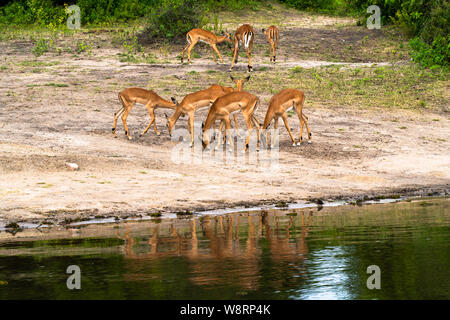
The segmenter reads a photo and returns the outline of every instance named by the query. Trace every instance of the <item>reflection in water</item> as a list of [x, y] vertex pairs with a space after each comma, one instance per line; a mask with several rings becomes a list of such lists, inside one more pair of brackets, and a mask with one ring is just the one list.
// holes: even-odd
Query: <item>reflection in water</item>
[[[0, 235], [0, 248], [0, 299], [262, 299], [450, 299], [450, 221], [449, 198], [417, 202], [357, 207], [327, 208], [313, 213], [312, 209], [266, 210], [215, 216], [197, 216], [187, 219], [163, 220], [159, 223], [149, 222], [137, 222], [81, 227], [77, 233], [59, 231], [59, 239], [49, 239], [39, 234], [38, 240], [17, 241], [21, 234], [10, 236]], [[68, 291], [66, 285], [68, 265], [79, 265], [82, 273], [82, 290]], [[369, 290], [366, 286], [368, 265], [378, 265], [381, 271], [381, 290]]]
[[349, 291], [347, 284], [350, 280], [348, 275], [349, 269], [347, 261], [348, 254], [343, 247], [333, 247], [317, 251], [310, 255], [309, 260], [307, 267], [312, 271], [308, 278], [313, 279], [307, 282], [307, 288], [298, 290], [298, 294], [290, 297], [292, 298], [310, 300], [323, 300], [350, 299], [354, 298]]
[[[157, 224], [152, 229], [151, 234], [147, 240], [132, 237], [127, 229], [122, 237], [117, 230], [116, 236], [124, 241], [121, 251], [127, 260], [127, 272], [124, 276], [127, 281], [139, 281], [156, 277], [145, 271], [146, 261], [166, 257], [177, 256], [185, 258], [188, 262], [189, 268], [186, 273], [186, 277], [193, 283], [199, 286], [208, 285], [220, 286], [225, 285], [231, 281], [245, 291], [258, 290], [260, 286], [262, 250], [267, 250], [272, 264], [286, 265], [293, 278], [304, 274], [303, 262], [308, 252], [306, 241], [311, 221], [312, 213], [305, 219], [305, 214], [301, 211], [298, 220], [293, 216], [280, 216], [275, 212], [263, 211], [257, 214], [228, 215], [224, 216], [204, 217], [200, 220], [194, 217], [189, 223], [189, 232], [183, 229], [177, 230], [172, 222], [168, 230], [162, 231]], [[274, 288], [281, 288], [289, 275], [282, 277], [276, 277], [272, 279], [271, 284]], [[295, 232], [300, 231], [299, 234], [291, 235], [293, 227]], [[294, 225], [296, 220], [301, 222], [301, 226]]]

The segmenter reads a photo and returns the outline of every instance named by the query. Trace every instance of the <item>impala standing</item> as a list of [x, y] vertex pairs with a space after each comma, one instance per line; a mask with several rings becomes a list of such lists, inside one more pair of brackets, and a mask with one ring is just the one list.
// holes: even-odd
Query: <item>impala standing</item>
[[152, 91], [140, 88], [126, 88], [118, 94], [118, 97], [123, 106], [114, 114], [114, 119], [112, 131], [114, 137], [117, 137], [116, 132], [117, 119], [122, 115], [122, 119], [126, 136], [131, 140], [132, 139], [129, 133], [126, 120], [135, 103], [144, 104], [150, 114], [151, 120], [148, 126], [141, 134], [142, 137], [154, 123], [154, 132], [159, 136], [155, 120], [154, 110], [158, 108], [164, 108], [175, 109], [176, 105], [173, 103], [160, 97], [159, 95]]
[[[234, 91], [234, 89], [230, 87], [225, 87], [215, 84], [213, 84], [207, 89], [202, 90], [186, 95], [179, 104], [172, 96], [171, 100], [175, 103], [176, 107], [174, 114], [170, 118], [165, 114], [170, 135], [175, 124], [180, 116], [187, 114], [189, 117], [188, 128], [191, 138], [190, 146], [192, 147], [194, 142], [194, 115], [197, 110], [210, 107], [216, 99], [226, 94]], [[244, 83], [249, 80], [250, 76], [244, 79], [236, 80], [231, 77], [236, 84], [237, 88], [236, 90], [242, 90]], [[236, 127], [238, 119], [234, 118]]]
[[251, 57], [251, 52], [255, 33], [253, 27], [248, 24], [244, 24], [239, 27], [236, 31], [234, 35], [234, 51], [233, 58], [231, 66], [229, 70], [231, 71], [234, 65], [238, 60], [238, 55], [239, 49], [241, 44], [243, 44], [246, 50], [248, 58], [248, 72], [252, 72]]
[[296, 145], [295, 140], [288, 124], [287, 116], [287, 112], [293, 108], [294, 108], [300, 121], [300, 133], [297, 145], [301, 145], [303, 126], [305, 123], [308, 134], [308, 143], [311, 143], [311, 134], [306, 116], [302, 113], [302, 109], [304, 101], [304, 94], [302, 91], [295, 89], [285, 89], [282, 90], [271, 98], [267, 112], [264, 121], [262, 129], [266, 130], [269, 126], [272, 120], [274, 119], [274, 128], [278, 129], [278, 118], [282, 117], [283, 121], [292, 141], [294, 147]]
[[[253, 115], [259, 106], [260, 102], [259, 98], [247, 92], [239, 91], [241, 92], [232, 92], [218, 98], [213, 104], [210, 109], [207, 117], [203, 126], [202, 144], [205, 149], [209, 143], [209, 131], [217, 119], [225, 122], [227, 131], [231, 129], [231, 124], [230, 115], [235, 113], [241, 111], [245, 119], [248, 130], [248, 134], [245, 145], [244, 152], [248, 149], [249, 141], [253, 127], [253, 123], [257, 127], [258, 133], [258, 145], [259, 141], [260, 125]], [[231, 148], [233, 148], [233, 143], [231, 138]], [[218, 142], [219, 144], [221, 140], [219, 136]], [[219, 130], [219, 135], [220, 137], [221, 130]]]
[[266, 36], [266, 38], [270, 45], [270, 61], [275, 63], [276, 59], [276, 47], [278, 42], [279, 36], [279, 30], [277, 26], [271, 25], [271, 26], [266, 29], [268, 30], [262, 29], [262, 31]]
[[191, 63], [191, 51], [198, 41], [203, 42], [209, 44], [213, 52], [213, 57], [215, 62], [217, 63], [217, 59], [215, 53], [218, 55], [222, 63], [223, 63], [222, 57], [215, 44], [221, 43], [225, 41], [232, 43], [231, 38], [229, 33], [222, 31], [222, 36], [218, 36], [211, 32], [206, 30], [196, 28], [198, 29], [193, 29], [186, 34], [186, 38], [187, 44], [181, 53], [181, 63], [185, 62], [184, 61], [184, 54], [187, 49], [188, 63]]

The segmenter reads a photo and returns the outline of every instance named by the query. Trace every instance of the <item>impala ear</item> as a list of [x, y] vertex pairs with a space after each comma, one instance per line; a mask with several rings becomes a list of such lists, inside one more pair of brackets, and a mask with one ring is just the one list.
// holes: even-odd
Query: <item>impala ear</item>
[[201, 126], [202, 132], [204, 128], [204, 123], [203, 121]]
[[250, 74], [249, 76], [245, 78], [246, 82], [249, 81], [250, 78]]
[[172, 102], [176, 105], [178, 105], [178, 104], [177, 100], [173, 97], [171, 97]]
[[230, 75], [231, 80], [234, 82], [236, 81], [233, 76]]
[[265, 31], [264, 27], [262, 30], [263, 34]]

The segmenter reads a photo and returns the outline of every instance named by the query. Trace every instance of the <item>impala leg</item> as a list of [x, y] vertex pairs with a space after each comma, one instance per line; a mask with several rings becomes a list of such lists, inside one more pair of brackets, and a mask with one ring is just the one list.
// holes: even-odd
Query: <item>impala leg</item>
[[[278, 118], [277, 116], [274, 120], [274, 129], [278, 129]], [[275, 144], [275, 141], [276, 137], [274, 133], [273, 142], [270, 146], [271, 146], [271, 150], [273, 148]]]
[[128, 138], [130, 141], [132, 138], [129, 134], [129, 132], [126, 120], [130, 111], [130, 109], [126, 109], [122, 116], [123, 125], [124, 125], [125, 134]]
[[291, 138], [293, 145], [294, 147], [295, 145], [295, 141], [289, 126], [287, 116], [285, 111], [282, 116], [283, 121], [288, 132]]
[[261, 126], [259, 122], [253, 114], [251, 117], [251, 118], [254, 125], [256, 126], [257, 130], [257, 149], [255, 150], [259, 151], [260, 145], [260, 138]]
[[276, 43], [274, 43], [273, 48], [273, 63], [277, 62], [276, 61]]
[[231, 134], [231, 121], [229, 116], [226, 116], [224, 120], [225, 120], [226, 130], [230, 130], [230, 134], [228, 135], [226, 131], [225, 133], [226, 135], [228, 140], [230, 141], [230, 151], [233, 151], [234, 149], [233, 136]]
[[236, 114], [233, 114], [234, 124], [235, 122], [235, 128], [237, 133], [240, 139], [241, 138], [243, 137], [240, 135], [237, 119]]
[[147, 106], [147, 108], [149, 112], [151, 119], [150, 123], [149, 124], [146, 128], [141, 134], [141, 136], [145, 135], [153, 123], [155, 132], [157, 135], [161, 135], [160, 134], [157, 129], [156, 124], [154, 112], [154, 108], [152, 108], [149, 106]]
[[224, 123], [225, 122], [221, 121], [219, 127], [218, 138], [216, 144], [215, 150], [218, 150], [221, 145], [222, 145], [223, 141], [221, 138], [222, 131], [223, 129]]
[[251, 135], [253, 129], [251, 116], [245, 116], [246, 124], [247, 122], [248, 132], [248, 136], [247, 136], [245, 145], [244, 152], [247, 151], [248, 147], [249, 147], [249, 143]]
[[118, 118], [122, 115], [125, 110], [125, 107], [123, 107], [117, 111], [114, 115], [113, 125], [112, 132], [114, 137], [117, 138], [116, 130], [117, 122]]
[[251, 46], [250, 44], [248, 48], [247, 48], [248, 64], [248, 72], [251, 72], [252, 71], [251, 58]]
[[237, 55], [239, 50], [238, 41], [239, 40], [235, 39], [235, 44], [233, 57], [231, 66], [229, 70], [231, 71], [234, 66], [234, 65], [237, 61]]
[[193, 42], [188, 46], [187, 50], [188, 60], [189, 65], [191, 62], [191, 51], [195, 45], [196, 43], [197, 42]]
[[223, 59], [215, 44], [213, 44], [212, 47], [219, 57], [219, 58], [222, 64], [223, 63], [224, 63]]
[[194, 143], [194, 113], [190, 113], [189, 116], [189, 127], [191, 140], [190, 147], [193, 147]]
[[210, 44], [210, 47], [212, 51], [213, 57], [214, 60], [216, 64], [218, 64], [216, 56], [216, 53], [213, 47], [214, 46]]
[[181, 53], [181, 61], [182, 65], [184, 62], [184, 58], [185, 52], [189, 46], [191, 44], [188, 42]]
[[311, 136], [312, 136], [309, 126], [308, 121], [306, 116], [302, 113], [302, 115], [301, 113], [303, 119], [306, 126], [307, 131], [308, 135], [308, 143], [312, 143]]

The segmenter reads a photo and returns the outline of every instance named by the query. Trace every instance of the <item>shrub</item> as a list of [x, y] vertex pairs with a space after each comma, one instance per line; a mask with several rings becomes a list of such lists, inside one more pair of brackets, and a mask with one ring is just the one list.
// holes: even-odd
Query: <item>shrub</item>
[[194, 0], [177, 0], [173, 1], [167, 0], [163, 0], [158, 7], [152, 9], [150, 14], [148, 17], [148, 25], [141, 37], [153, 39], [156, 38], [173, 38], [179, 36], [184, 36], [189, 31], [194, 28], [201, 28], [208, 22], [204, 14], [208, 9], [202, 1]]

